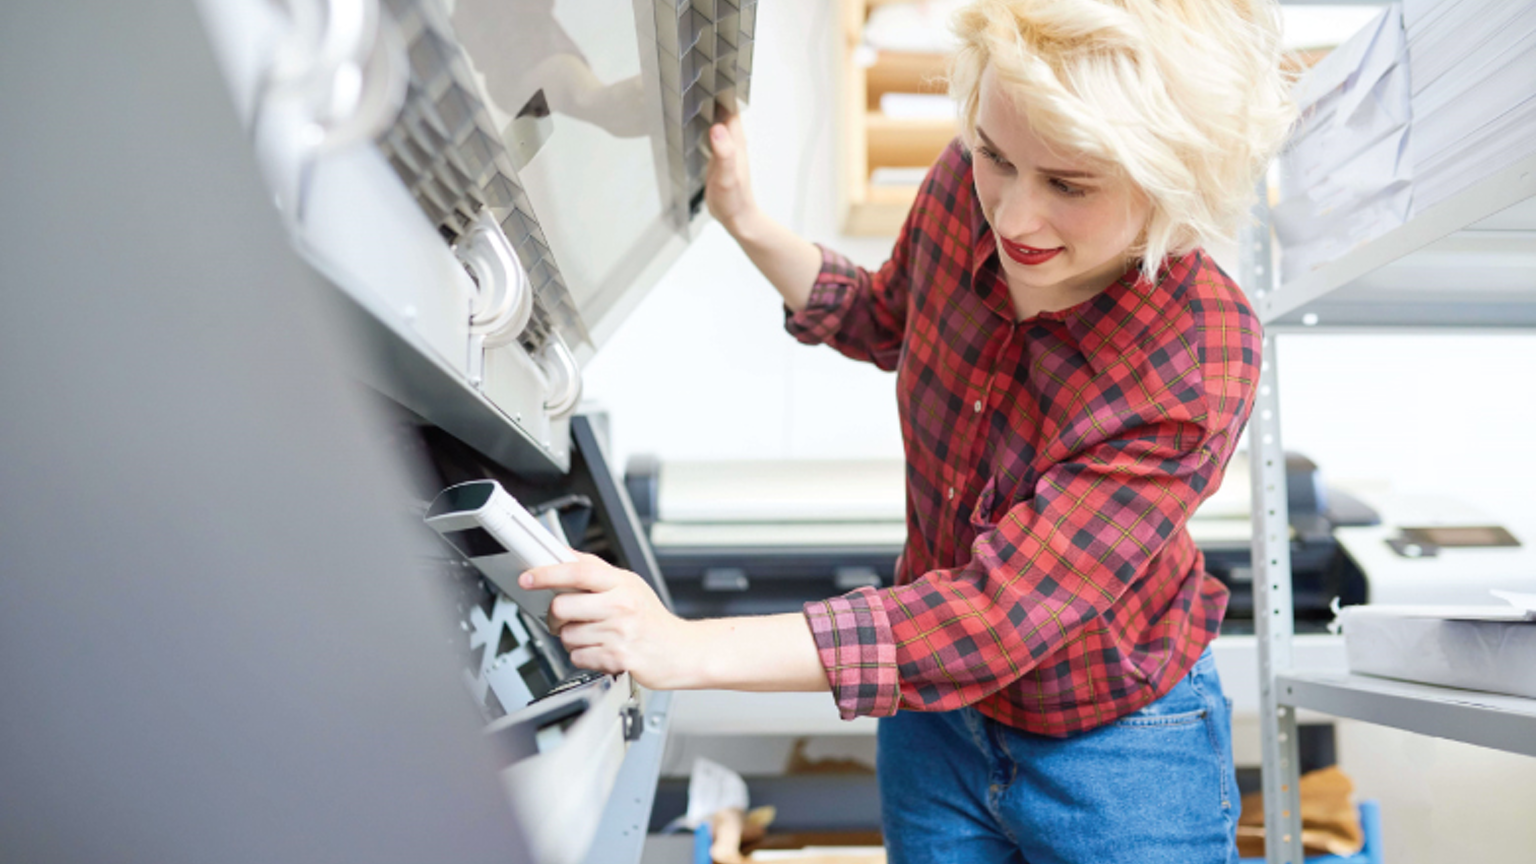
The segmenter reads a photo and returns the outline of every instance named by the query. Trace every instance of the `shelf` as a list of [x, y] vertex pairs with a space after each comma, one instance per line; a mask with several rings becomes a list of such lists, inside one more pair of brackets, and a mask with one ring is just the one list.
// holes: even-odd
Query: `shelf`
[[865, 69], [866, 87], [866, 104], [869, 110], [878, 110], [880, 97], [886, 93], [943, 94], [947, 92], [946, 80], [948, 56], [940, 53], [882, 51], [877, 53], [874, 63]]
[[898, 233], [916, 196], [917, 187], [898, 187], [868, 186], [864, 201], [849, 204], [843, 220], [843, 233], [856, 236], [880, 236], [893, 237]]
[[1257, 291], [1254, 298], [1262, 321], [1270, 326], [1368, 329], [1437, 328], [1536, 328], [1536, 157], [1535, 153], [1422, 212], [1405, 223], [1309, 273], [1268, 292]]
[[[1271, 263], [1272, 216], [1245, 242], [1241, 279], [1269, 333], [1312, 329], [1342, 331], [1536, 330], [1536, 153], [1531, 153], [1416, 214], [1377, 237], [1358, 244], [1326, 264], [1277, 285]], [[1262, 690], [1261, 724], [1268, 862], [1301, 862], [1302, 817], [1296, 751], [1297, 715], [1303, 709], [1536, 757], [1536, 700], [1331, 671], [1273, 673], [1271, 664], [1290, 656], [1296, 643], [1289, 625], [1294, 608], [1290, 553], [1282, 537], [1288, 509], [1275, 339], [1266, 337], [1249, 441], [1260, 471], [1253, 472], [1255, 618], [1261, 680], [1273, 683]], [[1463, 148], [1463, 166], [1491, 165]]]
[[865, 121], [869, 170], [884, 167], [929, 167], [957, 135], [955, 120], [947, 118], [924, 118], [920, 119], [892, 118], [877, 111], [867, 113]]
[[1410, 731], [1536, 757], [1536, 699], [1460, 690], [1360, 675], [1338, 674], [1280, 674], [1276, 679], [1280, 703]]
[[887, 117], [879, 109], [881, 96], [888, 93], [944, 94], [948, 57], [937, 53], [880, 51], [871, 57], [862, 37], [870, 9], [882, 0], [843, 0], [844, 41], [841, 62], [839, 204], [843, 233], [858, 236], [893, 236], [898, 232], [915, 197], [916, 188], [871, 185], [871, 172], [880, 167], [929, 167], [956, 135], [956, 123], [950, 119], [900, 119]]

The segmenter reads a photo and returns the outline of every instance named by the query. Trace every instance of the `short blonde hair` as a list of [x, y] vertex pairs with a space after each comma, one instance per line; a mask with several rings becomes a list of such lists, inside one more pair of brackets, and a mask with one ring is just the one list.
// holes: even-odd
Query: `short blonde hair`
[[953, 25], [961, 44], [950, 67], [949, 91], [959, 104], [963, 137], [968, 146], [976, 145], [976, 122], [982, 73], [989, 67], [1026, 116], [1035, 132], [1054, 147], [1080, 155], [1130, 179], [1151, 201], [1146, 228], [1132, 253], [1143, 259], [1143, 271], [1151, 278], [1167, 255], [1183, 255], [1212, 237], [1231, 237], [1245, 217], [1255, 184], [1291, 126], [1296, 112], [1281, 65], [1278, 7], [1270, 0], [976, 0], [957, 13]]

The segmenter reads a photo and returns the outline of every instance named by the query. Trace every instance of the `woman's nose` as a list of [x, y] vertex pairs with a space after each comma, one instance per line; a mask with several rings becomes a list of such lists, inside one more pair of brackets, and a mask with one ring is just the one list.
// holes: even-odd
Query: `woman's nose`
[[1044, 211], [1037, 193], [1027, 187], [1026, 182], [1020, 181], [1012, 184], [1004, 191], [995, 214], [997, 224], [992, 227], [1002, 236], [1019, 242], [1037, 233], [1045, 226]]

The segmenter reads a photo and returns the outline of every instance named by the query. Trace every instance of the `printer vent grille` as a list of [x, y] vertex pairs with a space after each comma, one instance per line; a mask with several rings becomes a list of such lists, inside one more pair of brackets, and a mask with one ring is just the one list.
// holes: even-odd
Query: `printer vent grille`
[[513, 245], [534, 289], [534, 311], [520, 341], [530, 352], [539, 350], [557, 327], [576, 341], [589, 341], [573, 301], [509, 155], [481, 99], [468, 62], [444, 11], [436, 0], [385, 0], [409, 57], [410, 72], [405, 103], [394, 122], [375, 142], [422, 210], [450, 245], [463, 235], [481, 210], [490, 210]]
[[749, 100], [754, 43], [757, 0], [654, 0], [657, 47], [662, 88], [673, 217], [679, 226], [686, 226], [702, 203], [708, 156], [708, 131], [715, 118], [716, 105], [730, 113]]

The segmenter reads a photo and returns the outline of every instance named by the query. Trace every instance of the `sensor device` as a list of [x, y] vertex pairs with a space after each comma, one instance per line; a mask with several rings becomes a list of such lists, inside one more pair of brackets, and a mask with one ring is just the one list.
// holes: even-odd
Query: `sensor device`
[[547, 590], [527, 590], [518, 585], [518, 577], [533, 567], [576, 561], [575, 555], [567, 545], [557, 538], [495, 480], [479, 480], [454, 485], [441, 492], [429, 507], [425, 522], [462, 553], [489, 580], [542, 626], [555, 592]]

